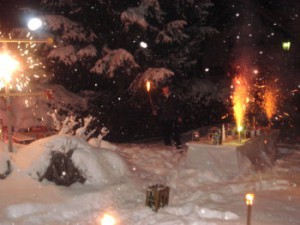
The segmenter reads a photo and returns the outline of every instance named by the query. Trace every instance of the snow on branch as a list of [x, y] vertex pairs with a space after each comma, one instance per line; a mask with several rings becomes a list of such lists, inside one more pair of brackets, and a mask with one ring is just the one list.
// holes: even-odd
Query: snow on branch
[[103, 127], [100, 132], [100, 133], [97, 138], [92, 138], [88, 140], [88, 143], [92, 146], [96, 148], [100, 148], [101, 146], [102, 139], [110, 132], [106, 127]]
[[129, 25], [133, 24], [137, 24], [141, 27], [145, 29], [148, 27], [148, 23], [146, 21], [142, 11], [137, 7], [132, 7], [134, 8], [130, 8], [123, 12], [122, 11], [121, 17], [121, 21], [125, 26], [128, 30]]
[[102, 59], [98, 60], [94, 66], [90, 71], [94, 73], [108, 75], [109, 78], [113, 78], [115, 75], [115, 71], [119, 68], [125, 66], [131, 68], [136, 68], [140, 66], [135, 62], [133, 55], [127, 51], [123, 49], [112, 50], [106, 49], [104, 50], [108, 52], [107, 53]]
[[71, 134], [71, 135], [73, 134], [73, 130], [74, 128], [78, 123], [79, 122], [75, 121], [75, 116], [71, 115], [72, 116], [67, 116], [63, 122], [62, 123], [62, 127], [60, 131], [59, 130], [59, 134]]
[[148, 68], [147, 70], [142, 73], [138, 74], [134, 81], [133, 82], [130, 87], [130, 90], [134, 91], [134, 92], [145, 85], [146, 81], [150, 81], [156, 84], [162, 83], [164, 81], [173, 76], [174, 76], [174, 72], [165, 68]]
[[91, 30], [87, 31], [81, 25], [63, 16], [57, 15], [47, 15], [43, 17], [43, 19], [46, 23], [49, 30], [59, 33], [60, 38], [67, 40], [92, 41], [96, 38], [96, 34], [90, 31]]
[[142, 0], [141, 4], [137, 7], [131, 7], [129, 8], [125, 11], [121, 13], [121, 21], [125, 26], [128, 30], [129, 25], [136, 24], [140, 26], [145, 29], [149, 26], [148, 22], [146, 20], [147, 17], [156, 19], [159, 22], [161, 22], [163, 18], [163, 14], [164, 14], [161, 9], [158, 0]]
[[97, 54], [97, 50], [93, 45], [89, 45], [84, 48], [80, 49], [77, 53], [77, 57], [80, 59], [90, 57], [95, 57]]
[[200, 27], [200, 31], [203, 36], [211, 36], [219, 33], [220, 32], [216, 29], [212, 27], [204, 26], [202, 27]]
[[55, 130], [60, 131], [62, 127], [62, 125], [60, 121], [59, 121], [57, 117], [57, 113], [56, 112], [52, 113], [48, 112], [47, 115], [49, 115], [53, 120], [53, 126]]
[[96, 130], [93, 130], [91, 131], [92, 133], [88, 135], [86, 135], [86, 132], [88, 127], [94, 118], [95, 117], [89, 116], [84, 118], [84, 122], [83, 126], [77, 129], [75, 133], [75, 135], [84, 139], [84, 140], [88, 140], [86, 139], [93, 134]]
[[51, 50], [47, 57], [50, 58], [57, 58], [61, 61], [66, 65], [71, 65], [75, 63], [78, 59], [76, 55], [76, 54], [74, 46], [70, 45], [69, 45], [65, 47], [58, 48]]
[[184, 20], [175, 20], [177, 21], [173, 21], [167, 24], [163, 30], [159, 32], [156, 38], [156, 43], [172, 43], [177, 42], [175, 43], [180, 43], [184, 40], [188, 38], [189, 36], [183, 32], [184, 28], [187, 24], [188, 23]]

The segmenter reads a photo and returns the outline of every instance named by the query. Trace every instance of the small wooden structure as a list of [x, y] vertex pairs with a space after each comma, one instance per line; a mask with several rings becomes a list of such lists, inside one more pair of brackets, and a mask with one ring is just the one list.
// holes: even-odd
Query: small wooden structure
[[14, 133], [13, 132], [12, 139], [14, 143], [24, 144], [28, 144], [36, 140], [36, 138], [25, 134], [23, 133]]
[[169, 197], [170, 189], [169, 187], [161, 184], [157, 184], [148, 187], [146, 193], [146, 205], [153, 209], [156, 213], [158, 210], [158, 209], [168, 205], [169, 201]]

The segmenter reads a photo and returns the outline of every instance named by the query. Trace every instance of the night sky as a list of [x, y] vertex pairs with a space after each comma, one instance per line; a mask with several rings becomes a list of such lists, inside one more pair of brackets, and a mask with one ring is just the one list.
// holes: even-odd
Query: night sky
[[10, 0], [8, 1], [1, 1], [0, 4], [0, 25], [1, 31], [3, 31], [7, 32], [12, 28], [15, 26], [22, 26], [24, 22], [23, 20], [24, 10], [22, 9], [29, 7], [37, 7], [38, 5], [39, 0], [24, 0], [20, 1], [16, 0]]

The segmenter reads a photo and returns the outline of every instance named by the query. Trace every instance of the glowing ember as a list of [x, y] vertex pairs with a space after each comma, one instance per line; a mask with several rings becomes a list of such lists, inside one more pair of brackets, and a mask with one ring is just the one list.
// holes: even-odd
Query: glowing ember
[[234, 92], [232, 98], [233, 103], [234, 115], [238, 132], [241, 132], [243, 128], [244, 119], [246, 111], [246, 106], [249, 101], [249, 99], [248, 95], [249, 89], [246, 80], [240, 76], [234, 79], [234, 86], [233, 84]]
[[265, 111], [267, 117], [269, 121], [270, 121], [273, 116], [275, 115], [277, 107], [276, 89], [268, 87], [265, 92], [264, 96], [264, 100], [263, 107]]

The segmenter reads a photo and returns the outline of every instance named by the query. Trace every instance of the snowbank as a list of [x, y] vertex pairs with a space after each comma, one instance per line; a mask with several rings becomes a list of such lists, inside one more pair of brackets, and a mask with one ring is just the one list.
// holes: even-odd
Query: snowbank
[[3, 174], [7, 172], [7, 162], [9, 161], [9, 157], [8, 148], [6, 144], [2, 142], [0, 142], [0, 174]]
[[101, 185], [99, 186], [110, 185], [122, 182], [129, 174], [129, 171], [125, 162], [117, 153], [106, 149], [96, 149], [92, 147], [82, 139], [74, 136], [59, 135], [55, 135], [47, 138], [41, 139], [19, 149], [17, 153], [13, 155], [15, 166], [35, 179], [39, 179], [39, 175], [43, 175], [46, 171], [50, 163], [51, 157], [51, 152], [56, 151], [66, 153], [71, 150], [73, 150], [72, 160], [74, 164], [81, 172], [86, 179], [86, 183]]

